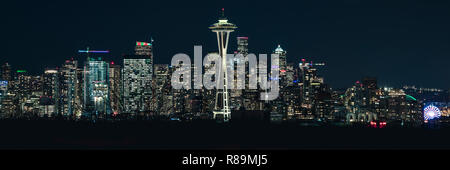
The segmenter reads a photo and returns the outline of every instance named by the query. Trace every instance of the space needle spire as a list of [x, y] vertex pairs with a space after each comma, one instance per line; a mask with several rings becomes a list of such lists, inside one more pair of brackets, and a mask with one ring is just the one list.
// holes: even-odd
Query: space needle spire
[[[218, 115], [223, 116], [223, 119], [225, 122], [231, 119], [231, 112], [229, 104], [229, 96], [227, 78], [228, 78], [227, 71], [227, 50], [230, 33], [234, 31], [237, 27], [233, 24], [228, 22], [228, 20], [224, 14], [224, 8], [222, 8], [222, 15], [219, 19], [217, 23], [215, 23], [208, 28], [217, 35], [217, 40], [218, 44], [219, 54], [222, 59], [221, 65], [221, 70], [218, 74], [217, 84], [216, 88], [217, 90], [216, 97], [215, 108], [213, 112], [213, 118], [216, 119]], [[222, 85], [223, 83], [223, 87], [218, 87]], [[222, 84], [219, 82], [223, 82]]]

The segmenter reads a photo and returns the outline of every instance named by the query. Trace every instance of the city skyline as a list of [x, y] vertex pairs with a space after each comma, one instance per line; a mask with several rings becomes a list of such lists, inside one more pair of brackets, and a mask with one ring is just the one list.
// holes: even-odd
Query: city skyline
[[[10, 17], [6, 21], [10, 27], [6, 28], [8, 34], [2, 44], [4, 53], [0, 59], [1, 63], [8, 62], [16, 69], [25, 69], [33, 73], [42, 74], [44, 68], [53, 68], [72, 56], [82, 64], [84, 56], [76, 54], [76, 50], [89, 46], [93, 49], [111, 49], [111, 60], [119, 62], [123, 54], [131, 54], [133, 41], [150, 41], [153, 36], [155, 41], [154, 64], [167, 64], [174, 54], [181, 52], [191, 54], [195, 45], [204, 45], [204, 54], [215, 51], [214, 39], [205, 28], [217, 18], [220, 9], [224, 6], [230, 19], [240, 27], [230, 40], [230, 49], [237, 50], [235, 37], [244, 36], [249, 37], [249, 53], [270, 53], [279, 44], [288, 51], [287, 58], [288, 62], [299, 63], [301, 58], [326, 63], [327, 67], [322, 72], [328, 84], [335, 88], [346, 88], [366, 76], [377, 77], [381, 86], [400, 87], [404, 85], [414, 85], [421, 87], [448, 89], [450, 70], [447, 66], [450, 46], [448, 33], [443, 30], [449, 26], [442, 19], [450, 13], [434, 9], [446, 4], [428, 4], [418, 7], [419, 2], [411, 2], [407, 4], [382, 2], [379, 4], [348, 2], [332, 7], [333, 3], [321, 6], [312, 2], [306, 3], [279, 2], [292, 5], [283, 5], [286, 9], [273, 9], [278, 12], [261, 12], [270, 9], [266, 3], [256, 4], [261, 10], [253, 9], [243, 10], [248, 4], [242, 2], [242, 7], [209, 2], [204, 2], [205, 6], [211, 6], [211, 8], [201, 8], [192, 6], [180, 7], [184, 4], [170, 6], [164, 3], [154, 3], [162, 9], [149, 11], [147, 15], [135, 15], [142, 13], [136, 5], [130, 3], [127, 9], [117, 14], [109, 15], [109, 9], [120, 9], [116, 3], [108, 4], [106, 8], [95, 8], [102, 2], [93, 2], [91, 6], [83, 6], [73, 3], [39, 3], [35, 5], [48, 10], [38, 14], [47, 17], [48, 22], [30, 21], [31, 13], [37, 9], [7, 13], [6, 16], [14, 16], [18, 18]], [[117, 30], [123, 26], [107, 27], [111, 23], [129, 23], [124, 25], [130, 28], [122, 32]], [[126, 22], [143, 18], [131, 16], [149, 16], [148, 22]], [[181, 27], [193, 31], [192, 35], [180, 34]], [[88, 28], [83, 28], [83, 17], [89, 18]], [[14, 32], [18, 26], [21, 36], [13, 38]], [[22, 48], [21, 41], [29, 50], [18, 52], [18, 48]], [[100, 32], [100, 28], [94, 27], [103, 23], [105, 33]], [[73, 17], [78, 10], [87, 12]], [[60, 17], [67, 17], [62, 21], [55, 12], [60, 12]], [[384, 13], [378, 13], [377, 8], [383, 8]], [[353, 15], [352, 12], [360, 12], [359, 16]], [[255, 22], [263, 23], [259, 26], [254, 26]], [[62, 12], [66, 8], [70, 8], [69, 12]], [[420, 17], [414, 17], [419, 14], [427, 14]], [[396, 19], [404, 19], [398, 24]], [[159, 13], [164, 19], [158, 18]], [[394, 9], [385, 7], [400, 7]], [[31, 27], [19, 27], [27, 25]], [[22, 62], [25, 58], [28, 62]], [[107, 21], [102, 20], [103, 16]], [[116, 22], [115, 17], [119, 18]]]
[[[397, 163], [403, 166], [432, 153], [399, 155], [387, 153], [396, 150], [450, 150], [450, 25], [450, 0], [441, 2], [417, 0], [402, 1], [382, 0], [373, 1], [353, 0], [261, 0], [257, 1], [227, 0], [158, 1], [154, 0], [130, 0], [126, 1], [96, 0], [58, 1], [44, 0], [40, 1], [4, 1], [0, 7], [0, 51], [0, 150], [8, 151], [6, 163], [63, 167], [57, 162], [84, 167], [95, 165], [104, 166], [190, 168], [277, 168], [281, 166], [303, 167], [308, 164], [320, 168], [324, 163], [336, 168], [342, 165], [347, 168], [366, 161], [367, 167], [385, 167]], [[46, 156], [42, 153], [23, 153], [27, 150], [59, 152]], [[81, 154], [70, 153], [66, 156], [61, 152], [72, 150]], [[353, 150], [346, 157], [340, 152]], [[17, 156], [10, 154], [19, 149]], [[364, 154], [364, 150], [377, 152]], [[397, 158], [406, 158], [406, 162]]]
[[[429, 88], [422, 90], [420, 84], [402, 84], [393, 87], [379, 82], [380, 78], [366, 73], [345, 88], [334, 88], [332, 78], [323, 73], [333, 68], [333, 62], [324, 58], [316, 59], [306, 56], [295, 62], [290, 52], [280, 43], [269, 53], [251, 52], [252, 40], [248, 35], [230, 34], [241, 28], [234, 24], [235, 19], [225, 14], [225, 8], [220, 8], [216, 14], [217, 21], [208, 27], [216, 36], [217, 46], [213, 51], [206, 47], [207, 54], [202, 46], [194, 46], [194, 57], [186, 52], [179, 52], [174, 56], [169, 64], [154, 64], [158, 57], [153, 36], [148, 36], [145, 41], [135, 40], [134, 52], [115, 56], [110, 48], [102, 49], [87, 47], [78, 50], [78, 56], [84, 56], [85, 60], [79, 57], [66, 58], [62, 66], [46, 67], [44, 74], [36, 74], [24, 68], [17, 69], [8, 62], [3, 63], [1, 70], [2, 90], [0, 94], [0, 107], [3, 118], [30, 118], [34, 119], [62, 117], [69, 120], [126, 120], [141, 119], [150, 120], [154, 118], [168, 120], [176, 119], [186, 121], [195, 120], [211, 120], [227, 122], [236, 117], [236, 121], [249, 119], [253, 121], [269, 121], [273, 123], [300, 121], [311, 121], [317, 124], [356, 126], [363, 125], [379, 128], [385, 127], [386, 123], [403, 126], [434, 126], [436, 122], [445, 122], [448, 116], [448, 89]], [[341, 66], [346, 69], [354, 70], [359, 63], [351, 63], [353, 67]], [[266, 67], [267, 61], [266, 54], [274, 54], [270, 58], [270, 67]], [[383, 63], [377, 71], [387, 71]], [[348, 75], [341, 75], [343, 81], [347, 81]], [[191, 32], [183, 27], [180, 31]], [[205, 86], [196, 86], [201, 82]], [[205, 75], [201, 76], [204, 68]], [[234, 71], [227, 70], [232, 67]], [[395, 84], [400, 82], [389, 82]]]

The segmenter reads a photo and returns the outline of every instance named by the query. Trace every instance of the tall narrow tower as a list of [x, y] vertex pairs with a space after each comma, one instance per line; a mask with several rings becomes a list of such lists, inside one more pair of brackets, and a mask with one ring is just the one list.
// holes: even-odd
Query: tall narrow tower
[[[217, 36], [219, 54], [222, 58], [222, 63], [221, 70], [219, 73], [217, 80], [217, 87], [216, 85], [217, 90], [216, 97], [215, 110], [213, 113], [214, 120], [219, 115], [223, 116], [223, 121], [228, 121], [231, 117], [231, 111], [229, 105], [229, 97], [227, 79], [227, 50], [229, 37], [230, 33], [234, 31], [237, 27], [233, 24], [228, 22], [228, 19], [224, 15], [224, 10], [222, 7], [222, 16], [219, 18], [218, 23], [213, 24], [209, 27]], [[223, 86], [221, 89], [220, 86], [222, 81]]]
[[[105, 62], [101, 55], [102, 54], [108, 54], [110, 51], [106, 51], [90, 50], [88, 46], [87, 50], [79, 50], [79, 53], [86, 53], [87, 59], [85, 62], [83, 74], [83, 90], [84, 94], [83, 103], [84, 116], [99, 116], [100, 114], [106, 116], [110, 115], [111, 111], [110, 105], [109, 80], [109, 63]], [[94, 54], [97, 56], [92, 56], [89, 54]]]

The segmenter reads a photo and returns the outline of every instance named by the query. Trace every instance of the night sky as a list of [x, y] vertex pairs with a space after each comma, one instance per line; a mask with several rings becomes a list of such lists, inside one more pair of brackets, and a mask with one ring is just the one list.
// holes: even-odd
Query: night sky
[[67, 59], [73, 57], [83, 61], [85, 57], [75, 53], [89, 46], [93, 49], [102, 50], [111, 49], [110, 60], [119, 61], [122, 54], [133, 53], [135, 41], [144, 41], [154, 37], [155, 63], [169, 63], [173, 55], [179, 53], [186, 53], [193, 57], [193, 45], [203, 45], [205, 53], [217, 50], [215, 35], [207, 29], [209, 25], [216, 22], [221, 8], [225, 8], [226, 16], [239, 27], [232, 35], [229, 53], [236, 50], [236, 36], [248, 36], [250, 53], [271, 53], [279, 43], [288, 53], [288, 61], [298, 63], [302, 57], [317, 62], [326, 62], [327, 66], [321, 70], [326, 82], [337, 88], [348, 87], [364, 76], [376, 76], [381, 86], [400, 86], [404, 84], [448, 89], [450, 84], [450, 1], [429, 2], [425, 1], [362, 0], [358, 1], [314, 0], [308, 1], [262, 0], [258, 1], [232, 0], [221, 2], [215, 0], [182, 2], [165, 0], [155, 1], [105, 1], [9, 1], [0, 3], [0, 49], [0, 63], [9, 62], [16, 69], [25, 69], [35, 74], [41, 74], [45, 67], [58, 67]]

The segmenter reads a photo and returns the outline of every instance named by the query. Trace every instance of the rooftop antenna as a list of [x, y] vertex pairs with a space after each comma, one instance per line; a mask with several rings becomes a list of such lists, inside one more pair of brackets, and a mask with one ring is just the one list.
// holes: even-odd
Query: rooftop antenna
[[88, 61], [90, 57], [89, 56], [90, 53], [108, 53], [111, 51], [107, 50], [90, 50], [90, 47], [87, 47], [86, 50], [78, 50], [78, 53], [86, 53], [87, 55], [87, 57]]
[[221, 15], [220, 19], [226, 19], [225, 14], [225, 10], [223, 7], [221, 10]]

